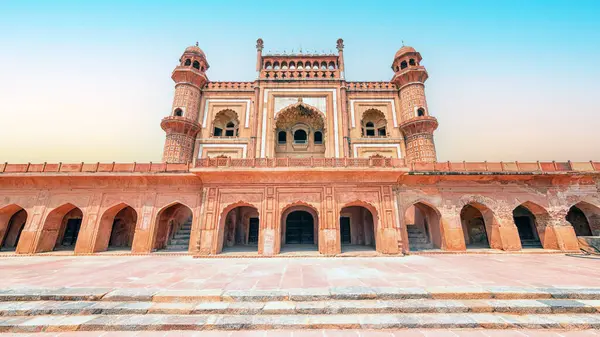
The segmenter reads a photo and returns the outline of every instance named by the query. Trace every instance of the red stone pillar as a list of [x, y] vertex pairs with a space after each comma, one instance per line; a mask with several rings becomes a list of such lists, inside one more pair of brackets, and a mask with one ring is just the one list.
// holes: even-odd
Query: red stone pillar
[[219, 214], [216, 213], [218, 208], [217, 206], [217, 189], [213, 187], [210, 188], [203, 188], [203, 198], [204, 208], [203, 206], [204, 213], [201, 217], [202, 224], [200, 225], [202, 233], [198, 250], [198, 254], [203, 255], [217, 254], [218, 242], [218, 228]]
[[322, 212], [319, 212], [318, 245], [320, 253], [326, 255], [333, 255], [341, 253], [341, 244], [339, 226], [339, 212], [337, 208], [334, 196], [334, 188], [330, 186], [326, 186], [324, 189], [324, 199], [321, 203], [321, 208]]
[[156, 194], [152, 193], [153, 194], [147, 194], [143, 196], [141, 211], [138, 216], [131, 251], [133, 253], [150, 253], [152, 250], [153, 241], [152, 229], [156, 227], [158, 211], [155, 206], [156, 200]]
[[398, 243], [399, 240], [397, 227], [398, 221], [394, 210], [395, 206], [393, 201], [395, 196], [391, 186], [385, 186], [381, 188], [381, 207], [378, 221], [379, 223], [376, 229], [375, 236], [376, 234], [376, 250], [381, 253], [386, 254], [398, 254], [400, 251]]
[[497, 225], [493, 225], [492, 228], [491, 238], [487, 237], [490, 242], [490, 247], [507, 251], [518, 251], [522, 249], [519, 233], [513, 218], [512, 210], [506, 210], [496, 212], [497, 218]]
[[265, 188], [265, 190], [261, 210], [259, 222], [260, 226], [259, 233], [259, 249], [258, 254], [263, 255], [270, 256], [279, 254], [281, 245], [280, 238], [280, 222], [276, 215], [275, 205], [277, 205], [275, 197], [275, 188], [271, 186]]
[[[544, 234], [546, 238], [550, 235], [554, 238], [555, 245], [554, 249], [558, 249], [562, 251], [579, 251], [580, 249], [577, 237], [573, 227], [566, 219], [566, 216], [568, 212], [568, 208], [564, 209], [559, 209], [549, 213]], [[552, 249], [543, 242], [542, 242], [544, 249]], [[541, 240], [542, 236], [538, 228], [538, 232]]]
[[442, 249], [449, 251], [465, 251], [466, 247], [460, 214], [460, 210], [453, 208], [443, 207], [445, 208], [440, 208], [440, 224], [442, 240]]

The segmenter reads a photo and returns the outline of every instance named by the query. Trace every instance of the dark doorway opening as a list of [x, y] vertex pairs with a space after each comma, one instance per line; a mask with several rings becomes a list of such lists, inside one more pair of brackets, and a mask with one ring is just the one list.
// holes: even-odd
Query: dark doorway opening
[[258, 244], [259, 236], [259, 218], [254, 217], [249, 219], [249, 229], [248, 244]]
[[350, 218], [348, 217], [340, 217], [341, 242], [343, 244], [350, 244], [351, 242], [351, 233]]
[[76, 242], [81, 226], [82, 219], [69, 219], [67, 222], [63, 238], [61, 242], [61, 246], [74, 246]]
[[294, 211], [287, 216], [286, 223], [286, 244], [314, 244], [314, 220], [311, 214], [305, 211]]

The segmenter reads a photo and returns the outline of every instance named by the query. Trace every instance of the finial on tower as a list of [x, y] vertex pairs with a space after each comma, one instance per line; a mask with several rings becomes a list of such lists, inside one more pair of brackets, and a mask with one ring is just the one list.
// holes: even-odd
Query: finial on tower
[[264, 42], [263, 42], [262, 38], [258, 38], [256, 42], [256, 45], [257, 51], [262, 51], [264, 46]]
[[404, 40], [402, 40], [401, 43], [402, 43], [402, 47], [405, 46]]
[[197, 41], [196, 40], [195, 46], [198, 47], [199, 46], [199, 42]]
[[342, 51], [344, 47], [343, 40], [344, 39], [339, 38], [337, 41], [337, 49], [338, 51]]

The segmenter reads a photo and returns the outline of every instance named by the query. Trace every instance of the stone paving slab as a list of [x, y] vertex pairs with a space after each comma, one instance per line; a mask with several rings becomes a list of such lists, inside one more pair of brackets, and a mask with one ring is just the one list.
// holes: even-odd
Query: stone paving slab
[[550, 328], [577, 329], [600, 329], [600, 314], [568, 315], [524, 315], [454, 314], [436, 314], [324, 315], [291, 315], [287, 316], [271, 315], [188, 315], [184, 316], [147, 314], [148, 315], [80, 316], [59, 316], [13, 317], [0, 321], [0, 332], [80, 331], [140, 331], [183, 330], [222, 330], [291, 329], [361, 329], [421, 328], [426, 329], [436, 328], [451, 329], [474, 328], [502, 329], [511, 328], [546, 329]]
[[[284, 290], [341, 287], [385, 287], [426, 289], [432, 287], [478, 287], [563, 288], [573, 287], [600, 288], [600, 265], [598, 258], [581, 256], [574, 257], [562, 254], [545, 255], [527, 254], [507, 255], [435, 255], [380, 258], [354, 257], [350, 258], [254, 259], [194, 259], [188, 256], [32, 256], [16, 258], [0, 258], [0, 267], [3, 277], [2, 287], [28, 289], [70, 287], [91, 287], [117, 289], [135, 289], [183, 290], [192, 289], [249, 290]], [[56, 275], [56, 270], [60, 270], [60, 278], [43, 276]]]

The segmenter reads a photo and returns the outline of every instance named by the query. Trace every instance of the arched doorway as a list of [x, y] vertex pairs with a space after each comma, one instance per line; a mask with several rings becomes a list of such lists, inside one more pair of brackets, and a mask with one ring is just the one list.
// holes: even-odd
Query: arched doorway
[[281, 221], [281, 230], [280, 234], [281, 252], [304, 251], [318, 251], [318, 213], [312, 206], [304, 205], [296, 205], [287, 208], [282, 212]]
[[340, 239], [342, 252], [354, 250], [376, 250], [376, 226], [374, 217], [371, 211], [365, 207], [361, 206], [346, 206], [340, 210]]
[[155, 250], [162, 250], [180, 252], [188, 251], [193, 217], [192, 212], [190, 208], [180, 203], [176, 203], [165, 208], [158, 213], [157, 217], [153, 248]]
[[19, 206], [15, 205], [11, 205], [5, 207], [0, 210], [0, 251], [14, 251], [16, 248], [27, 219], [27, 212]]
[[600, 236], [600, 208], [586, 202], [580, 202], [570, 207], [568, 214], [567, 212], [566, 220], [572, 225], [577, 236]]
[[404, 216], [404, 221], [408, 238], [408, 251], [417, 251], [442, 248], [442, 238], [440, 226], [440, 215], [433, 207], [421, 202], [417, 202], [406, 209]]
[[45, 252], [55, 250], [74, 250], [81, 227], [83, 214], [79, 208], [72, 204], [68, 203], [54, 209], [48, 214], [44, 223], [40, 242], [36, 252]]
[[258, 210], [254, 207], [250, 206], [238, 206], [228, 211], [224, 211], [224, 216], [221, 221], [221, 233], [218, 234], [220, 239], [218, 252], [258, 252], [259, 228], [260, 227]]
[[538, 226], [537, 222], [536, 215], [530, 210], [531, 206], [527, 207], [523, 204], [516, 207], [513, 211], [513, 216], [514, 222], [517, 228], [521, 243], [522, 249], [531, 248], [542, 248], [542, 246], [538, 232], [537, 228]]
[[137, 221], [137, 212], [131, 207], [123, 203], [107, 209], [104, 213], [101, 219], [96, 240], [94, 247], [94, 252], [110, 250], [131, 250], [135, 228]]
[[314, 244], [315, 239], [314, 220], [311, 214], [306, 211], [294, 211], [289, 214], [286, 219], [286, 223], [285, 244]]
[[468, 248], [490, 248], [490, 246], [486, 228], [486, 223], [483, 214], [479, 209], [486, 206], [467, 204], [462, 209], [460, 214], [462, 227], [466, 246]]

